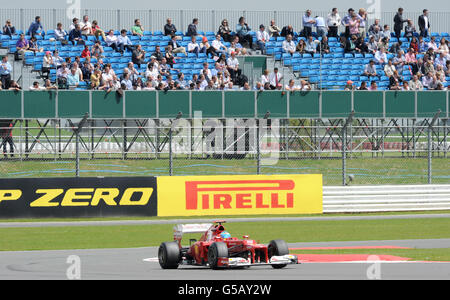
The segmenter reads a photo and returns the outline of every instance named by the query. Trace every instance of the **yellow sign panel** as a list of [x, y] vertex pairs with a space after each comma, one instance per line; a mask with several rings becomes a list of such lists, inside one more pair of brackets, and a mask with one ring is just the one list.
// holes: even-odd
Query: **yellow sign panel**
[[322, 175], [311, 175], [264, 175], [232, 176], [206, 176], [184, 177], [157, 177], [158, 195], [158, 216], [189, 216], [222, 215], [247, 215], [270, 214], [315, 214], [322, 213]]

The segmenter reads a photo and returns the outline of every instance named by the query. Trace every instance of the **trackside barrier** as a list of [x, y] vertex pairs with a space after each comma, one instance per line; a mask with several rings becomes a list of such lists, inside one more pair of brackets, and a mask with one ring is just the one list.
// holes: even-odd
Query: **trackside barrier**
[[419, 185], [389, 186], [383, 185], [381, 186], [347, 186], [343, 187], [333, 186], [324, 186], [323, 191], [323, 213], [351, 213], [374, 212], [403, 211], [419, 211], [450, 210], [450, 185]]

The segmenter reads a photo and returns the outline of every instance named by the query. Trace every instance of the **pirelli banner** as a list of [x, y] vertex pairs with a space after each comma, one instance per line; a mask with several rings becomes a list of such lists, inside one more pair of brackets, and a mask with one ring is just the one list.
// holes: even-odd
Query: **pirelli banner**
[[256, 175], [248, 176], [209, 176], [187, 177], [158, 177], [158, 216], [187, 216], [240, 215], [276, 214], [315, 214], [322, 213], [322, 175], [276, 175], [272, 176]]
[[67, 178], [35, 179], [0, 179], [0, 218], [54, 217], [62, 218], [67, 217], [91, 217], [114, 216], [157, 216], [157, 186], [155, 177], [124, 177], [122, 178]]

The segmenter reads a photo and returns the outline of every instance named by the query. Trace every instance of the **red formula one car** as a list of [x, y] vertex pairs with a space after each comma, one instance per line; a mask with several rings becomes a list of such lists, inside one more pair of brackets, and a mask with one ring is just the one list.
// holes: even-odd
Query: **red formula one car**
[[[287, 244], [282, 240], [273, 240], [267, 245], [259, 244], [245, 236], [241, 239], [233, 237], [226, 231], [223, 225], [224, 221], [217, 221], [213, 224], [196, 224], [178, 225], [174, 227], [174, 241], [170, 242], [165, 242], [160, 245], [158, 252], [158, 258], [160, 265], [163, 269], [176, 269], [180, 265], [188, 265], [207, 266], [213, 269], [270, 265], [274, 268], [278, 269], [284, 267], [288, 264], [298, 264], [298, 257], [294, 255], [289, 255], [289, 250]], [[204, 232], [199, 241], [191, 238], [189, 247], [184, 247], [180, 244], [184, 233], [200, 233]]]

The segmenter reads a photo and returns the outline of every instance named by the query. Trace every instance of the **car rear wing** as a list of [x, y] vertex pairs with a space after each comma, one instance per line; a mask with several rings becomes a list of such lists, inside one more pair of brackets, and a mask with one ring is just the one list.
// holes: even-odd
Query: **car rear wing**
[[173, 231], [174, 229], [174, 239], [180, 241], [182, 238], [183, 234], [188, 233], [204, 233], [209, 229], [211, 228], [212, 224], [208, 223], [204, 223], [202, 224], [181, 224], [174, 226]]

